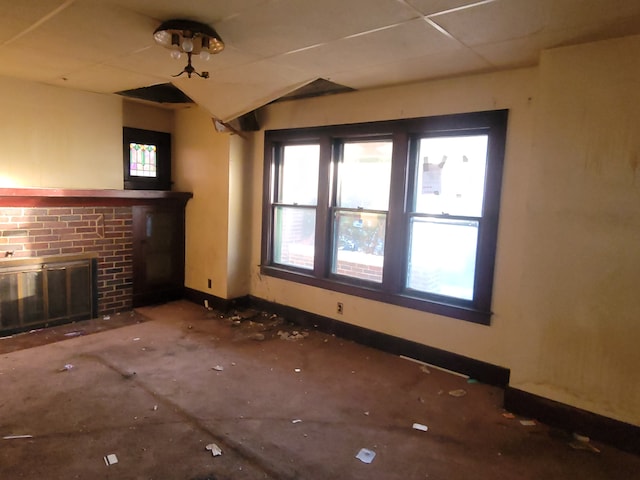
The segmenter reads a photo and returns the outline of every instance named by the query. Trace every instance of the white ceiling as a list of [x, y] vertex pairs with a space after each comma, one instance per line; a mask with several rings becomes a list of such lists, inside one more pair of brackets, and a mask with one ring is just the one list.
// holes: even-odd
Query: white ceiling
[[[462, 74], [536, 65], [541, 49], [640, 33], [640, 0], [223, 0], [0, 0], [0, 75], [97, 92], [108, 93], [171, 82], [220, 120], [228, 121], [280, 97], [320, 77], [356, 89], [362, 89]], [[195, 20], [214, 26], [226, 44], [225, 50], [205, 63], [194, 58], [197, 71], [208, 70], [212, 78], [171, 78], [183, 69], [186, 60], [171, 60], [167, 50], [155, 44], [152, 33], [162, 21], [176, 18]]]

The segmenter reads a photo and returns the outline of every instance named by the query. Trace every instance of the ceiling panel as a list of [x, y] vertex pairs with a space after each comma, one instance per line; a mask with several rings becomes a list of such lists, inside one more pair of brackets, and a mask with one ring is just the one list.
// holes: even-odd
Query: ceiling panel
[[373, 65], [386, 64], [403, 59], [409, 59], [442, 52], [451, 52], [460, 48], [460, 44], [446, 36], [421, 19], [418, 19], [389, 28], [332, 42], [318, 47], [276, 57], [272, 61], [285, 65], [292, 66], [305, 71], [312, 72], [315, 76], [325, 78], [336, 72], [348, 70], [359, 70]]
[[101, 64], [97, 64], [86, 68], [66, 73], [64, 80], [58, 79], [53, 83], [57, 85], [95, 92], [102, 93], [113, 93], [119, 91], [137, 88], [141, 85], [152, 85], [165, 82], [165, 80], [161, 77], [119, 69], [108, 65]]
[[496, 0], [406, 0], [406, 3], [410, 4], [424, 15], [430, 15], [441, 12], [447, 11], [458, 8], [466, 7], [470, 5], [475, 5], [479, 3], [485, 3]]
[[148, 17], [117, 7], [113, 8], [98, 1], [83, 0], [73, 4], [36, 29], [26, 34], [14, 43], [20, 47], [42, 50], [53, 56], [73, 56], [79, 60], [97, 63], [116, 56], [123, 55], [153, 44], [152, 33], [156, 26], [156, 22]]
[[86, 62], [79, 61], [71, 57], [59, 56], [53, 56], [46, 52], [35, 49], [24, 49], [17, 47], [13, 48], [0, 48], [0, 75], [43, 82], [52, 82], [63, 77], [69, 71], [78, 70], [86, 66]]
[[178, 78], [172, 82], [187, 95], [210, 112], [215, 117], [226, 122], [230, 121], [245, 113], [260, 107], [316, 79], [307, 72], [275, 64], [271, 61], [265, 60], [229, 69], [223, 72], [213, 73], [209, 80]]
[[498, 0], [471, 8], [435, 16], [430, 18], [465, 44], [471, 46], [502, 42], [513, 39], [520, 39], [530, 36], [537, 36], [554, 32], [564, 32], [565, 42], [569, 42], [577, 29], [597, 30], [604, 25], [624, 18], [630, 15], [640, 15], [640, 1], [636, 0], [538, 0], [534, 2], [527, 0]]
[[442, 52], [414, 58], [373, 65], [356, 70], [350, 69], [335, 73], [329, 78], [331, 81], [358, 89], [372, 88], [377, 86], [401, 84], [465, 73], [475, 73], [488, 70], [490, 65], [469, 49], [460, 49], [452, 51]]
[[217, 24], [216, 29], [226, 42], [240, 49], [267, 57], [296, 50], [413, 19], [418, 16], [414, 10], [406, 5], [395, 0], [326, 0], [322, 2], [309, 2], [297, 0], [277, 0]]
[[53, 12], [58, 8], [70, 2], [63, 0], [0, 0], [0, 46]]
[[160, 21], [164, 21], [172, 19], [186, 19], [195, 20], [215, 26], [216, 23], [234, 16], [246, 11], [251, 11], [267, 5], [270, 0], [182, 0], [102, 0], [106, 3], [118, 5]]

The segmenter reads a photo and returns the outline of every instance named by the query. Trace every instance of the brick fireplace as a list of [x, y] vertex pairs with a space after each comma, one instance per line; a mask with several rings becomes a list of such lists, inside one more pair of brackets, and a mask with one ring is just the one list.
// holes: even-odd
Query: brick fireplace
[[0, 266], [4, 260], [26, 258], [83, 255], [90, 255], [96, 259], [97, 271], [97, 305], [94, 309], [100, 316], [131, 309], [134, 305], [134, 280], [136, 268], [133, 216], [136, 208], [161, 205], [177, 206], [182, 211], [191, 194], [178, 192], [118, 190], [0, 189]]
[[94, 252], [98, 255], [97, 268], [98, 314], [107, 314], [130, 309], [132, 305], [132, 210], [130, 206], [118, 207], [96, 206], [79, 206], [77, 207], [0, 207], [0, 256], [13, 258], [40, 257]]

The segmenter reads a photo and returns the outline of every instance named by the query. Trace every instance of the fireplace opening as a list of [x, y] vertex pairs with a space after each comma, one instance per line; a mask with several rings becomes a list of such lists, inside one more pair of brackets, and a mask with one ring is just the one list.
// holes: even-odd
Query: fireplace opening
[[0, 337], [27, 330], [97, 317], [97, 255], [93, 253], [74, 255], [60, 255], [41, 257], [13, 258], [0, 258]]

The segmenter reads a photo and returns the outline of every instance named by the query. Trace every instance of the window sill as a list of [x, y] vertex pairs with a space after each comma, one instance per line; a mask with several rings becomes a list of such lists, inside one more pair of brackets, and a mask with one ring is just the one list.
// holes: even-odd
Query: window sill
[[483, 325], [490, 325], [492, 312], [483, 311], [468, 307], [429, 300], [404, 293], [390, 293], [368, 287], [355, 285], [337, 280], [331, 279], [317, 278], [310, 274], [290, 270], [273, 266], [261, 266], [261, 274], [272, 277], [359, 297], [412, 309]]

